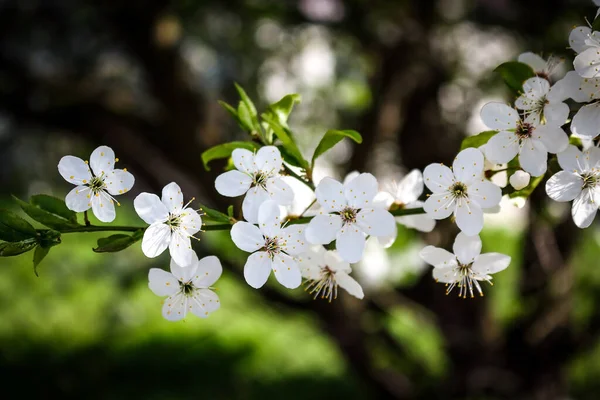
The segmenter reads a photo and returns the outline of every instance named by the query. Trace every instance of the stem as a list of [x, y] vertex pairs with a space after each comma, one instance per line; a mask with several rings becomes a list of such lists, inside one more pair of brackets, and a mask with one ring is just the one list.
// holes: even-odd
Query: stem
[[88, 211], [86, 211], [88, 210], [84, 211], [84, 218], [85, 226], [91, 226], [91, 224], [88, 217]]
[[315, 204], [317, 200], [315, 198], [306, 208], [300, 215], [300, 217], [304, 216], [305, 213]]
[[[421, 214], [425, 213], [423, 208], [413, 208], [409, 209], [399, 209], [389, 212], [395, 216], [404, 216]], [[288, 225], [300, 224], [304, 224], [309, 222], [314, 217], [301, 217], [288, 220]]]
[[299, 175], [297, 174], [288, 167], [285, 165], [284, 164], [284, 169], [288, 175], [292, 176], [306, 185], [314, 191], [315, 189], [315, 187], [313, 183], [309, 181], [308, 181]]
[[83, 226], [79, 228], [72, 228], [68, 229], [60, 230], [61, 233], [68, 233], [89, 232], [97, 232], [112, 231], [116, 231], [135, 232], [139, 230], [144, 230], [147, 228], [145, 227], [119, 226], [94, 226], [91, 225], [87, 226]]
[[202, 230], [203, 231], [210, 231], [229, 230], [233, 225], [231, 224], [215, 224], [211, 225], [203, 225]]

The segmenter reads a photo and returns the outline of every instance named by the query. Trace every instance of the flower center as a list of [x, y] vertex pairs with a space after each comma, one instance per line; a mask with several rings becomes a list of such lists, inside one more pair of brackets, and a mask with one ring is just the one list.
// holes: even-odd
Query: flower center
[[583, 181], [582, 189], [593, 188], [597, 186], [598, 182], [598, 175], [590, 172], [581, 175], [581, 177]]
[[170, 227], [171, 231], [173, 231], [177, 229], [181, 226], [182, 221], [181, 220], [181, 215], [169, 214], [169, 218], [168, 219], [165, 223]]
[[540, 72], [536, 72], [536, 76], [547, 80], [550, 81], [550, 77], [548, 72], [546, 71], [538, 71]]
[[260, 171], [259, 172], [255, 172], [252, 177], [253, 181], [253, 186], [257, 186], [266, 189], [266, 184], [269, 177], [269, 176], [270, 175]]
[[351, 207], [347, 207], [343, 209], [342, 209], [339, 215], [340, 215], [345, 226], [347, 224], [352, 224], [356, 222], [356, 218], [358, 211], [358, 210]]
[[455, 198], [460, 198], [467, 197], [467, 187], [464, 183], [460, 182], [457, 182], [450, 186], [449, 191], [453, 194]]
[[517, 127], [515, 134], [516, 132], [516, 134], [521, 140], [531, 138], [532, 134], [535, 129], [532, 124], [525, 122], [521, 122]]
[[315, 293], [314, 294], [314, 299], [320, 296], [322, 299], [327, 298], [329, 302], [337, 298], [337, 291], [338, 285], [335, 278], [335, 271], [331, 270], [327, 265], [321, 269], [321, 273], [319, 279], [306, 282], [309, 282], [305, 289], [307, 291], [311, 294]]
[[89, 186], [94, 194], [95, 194], [103, 190], [106, 186], [104, 180], [100, 177], [94, 177], [89, 181]]
[[280, 253], [281, 251], [281, 244], [279, 240], [279, 238], [275, 237], [274, 238], [266, 237], [265, 240], [265, 244], [263, 248], [260, 250], [267, 252], [268, 256], [272, 259], [273, 259], [275, 255]]
[[458, 262], [458, 266], [454, 269], [455, 277], [455, 281], [447, 285], [446, 295], [448, 295], [456, 285], [459, 289], [458, 297], [466, 298], [468, 292], [471, 298], [474, 298], [474, 287], [482, 297], [483, 296], [483, 292], [478, 280], [484, 280], [492, 285], [491, 278], [488, 276], [484, 277], [476, 275], [472, 270], [472, 263], [464, 265]]
[[179, 282], [180, 286], [180, 290], [183, 294], [187, 296], [191, 296], [193, 293], [195, 289], [194, 284], [193, 286], [192, 282], [180, 282], [182, 281]]

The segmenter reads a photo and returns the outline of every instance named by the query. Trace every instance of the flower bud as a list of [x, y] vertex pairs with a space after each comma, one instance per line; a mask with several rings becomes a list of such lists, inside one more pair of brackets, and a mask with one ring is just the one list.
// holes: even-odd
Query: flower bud
[[510, 178], [509, 181], [511, 185], [516, 190], [520, 190], [524, 188], [529, 184], [530, 180], [530, 174], [521, 170], [517, 170]]

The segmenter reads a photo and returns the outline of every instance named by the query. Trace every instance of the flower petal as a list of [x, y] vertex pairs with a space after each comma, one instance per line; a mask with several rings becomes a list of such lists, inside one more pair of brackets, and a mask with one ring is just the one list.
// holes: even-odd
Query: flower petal
[[159, 296], [169, 296], [173, 295], [179, 291], [179, 282], [176, 277], [172, 274], [168, 272], [158, 268], [151, 268], [148, 275], [149, 283], [149, 287], [151, 291], [155, 294]]
[[381, 236], [389, 236], [393, 235], [396, 229], [395, 220], [392, 214], [386, 210], [378, 208], [364, 208], [357, 215], [356, 221], [361, 230], [369, 235], [378, 237]]
[[336, 236], [336, 247], [341, 257], [346, 261], [350, 263], [355, 263], [361, 260], [363, 256], [366, 240], [364, 233], [354, 225], [346, 225], [340, 230]]
[[479, 256], [481, 252], [482, 244], [480, 237], [478, 235], [468, 236], [465, 233], [461, 232], [457, 235], [453, 245], [453, 249], [454, 253], [461, 264], [466, 265], [471, 264], [477, 256]]
[[480, 180], [468, 186], [468, 193], [469, 199], [476, 203], [482, 208], [491, 208], [497, 206], [500, 202], [502, 198], [502, 189], [490, 181], [481, 178]]
[[[233, 164], [237, 169], [243, 173], [248, 174], [252, 174], [258, 171], [257, 169], [254, 157], [254, 153], [246, 149], [238, 148], [234, 149], [231, 155]], [[234, 195], [230, 197], [235, 197]]]
[[211, 290], [207, 289], [198, 289], [194, 291], [194, 292], [190, 302], [194, 302], [197, 307], [193, 307], [191, 310], [195, 315], [202, 318], [206, 318], [209, 314], [219, 309], [220, 307], [220, 300], [217, 294]]
[[156, 257], [159, 255], [168, 247], [171, 240], [171, 229], [165, 224], [158, 222], [149, 226], [144, 233], [142, 244], [142, 250], [145, 255], [150, 258]]
[[472, 271], [479, 275], [487, 275], [494, 274], [503, 270], [507, 268], [511, 261], [511, 257], [503, 254], [497, 253], [485, 253], [476, 258], [472, 266]]
[[[397, 222], [409, 228], [415, 229], [421, 232], [431, 232], [434, 228], [437, 222], [427, 214], [425, 213], [423, 214], [413, 215], [398, 217], [395, 218]], [[408, 205], [405, 207], [409, 209], [414, 208], [423, 207], [424, 203], [425, 202], [417, 201]]]
[[183, 196], [180, 186], [174, 182], [171, 182], [164, 187], [162, 191], [161, 201], [165, 206], [170, 213], [175, 214], [179, 214], [181, 211], [184, 204], [183, 201]]
[[359, 299], [364, 299], [364, 293], [362, 288], [358, 282], [347, 274], [340, 271], [335, 274], [336, 283], [345, 290], [351, 295]]
[[207, 288], [213, 285], [220, 277], [222, 273], [222, 266], [220, 260], [215, 256], [208, 256], [204, 257], [198, 261], [196, 273], [193, 279], [193, 283], [195, 287], [200, 288]]
[[292, 257], [282, 253], [281, 253], [274, 256], [272, 266], [276, 278], [280, 284], [289, 289], [294, 289], [301, 285], [302, 279], [301, 273], [296, 261]]
[[232, 240], [237, 247], [246, 252], [253, 252], [261, 248], [264, 244], [265, 240], [261, 231], [258, 227], [247, 222], [241, 221], [235, 223], [231, 229], [231, 233], [230, 233]]
[[600, 103], [594, 103], [581, 107], [580, 109], [573, 118], [571, 124], [571, 129], [572, 133], [586, 137], [594, 138], [600, 134]]
[[588, 189], [582, 191], [580, 195], [573, 201], [571, 213], [575, 225], [581, 228], [586, 228], [590, 226], [594, 219], [598, 209], [598, 203], [593, 197], [592, 192]]
[[306, 238], [309, 243], [316, 244], [327, 244], [335, 240], [337, 233], [342, 228], [342, 220], [339, 215], [331, 214], [318, 214], [309, 223], [305, 231]]
[[197, 257], [198, 256], [194, 257], [194, 251], [192, 250], [190, 237], [183, 234], [175, 230], [171, 236], [171, 240], [169, 244], [169, 248], [170, 254], [174, 261], [180, 266], [185, 268], [191, 266]]
[[193, 278], [197, 275], [198, 265], [199, 260], [195, 252], [192, 252], [192, 262], [187, 266], [182, 266], [178, 264], [175, 260], [171, 258], [170, 265], [170, 270], [173, 275], [181, 282], [186, 283], [192, 282]]
[[277, 177], [269, 179], [266, 184], [266, 189], [269, 194], [270, 199], [281, 205], [292, 205], [294, 198], [294, 193], [292, 188], [283, 180], [281, 176], [277, 176]]
[[427, 246], [419, 252], [419, 256], [427, 263], [435, 267], [451, 267], [456, 266], [456, 256], [448, 251], [444, 249], [433, 246]]
[[423, 176], [420, 170], [414, 169], [407, 175], [403, 178], [397, 186], [395, 197], [399, 202], [406, 204], [411, 203], [417, 200], [422, 194], [424, 189]]
[[597, 78], [600, 74], [600, 48], [594, 47], [590, 47], [579, 54], [575, 58], [573, 64], [576, 71], [579, 75], [585, 78]]
[[114, 152], [110, 147], [104, 146], [100, 146], [94, 150], [91, 155], [89, 164], [95, 176], [99, 177], [108, 173], [114, 169], [115, 160], [115, 156]]
[[269, 195], [263, 188], [259, 187], [253, 187], [247, 192], [242, 204], [242, 209], [243, 215], [246, 220], [251, 223], [258, 223], [258, 214], [260, 206], [266, 201], [269, 200]]
[[107, 223], [114, 221], [116, 214], [115, 209], [114, 202], [104, 191], [100, 191], [95, 195], [92, 196], [91, 202], [92, 206], [92, 210], [97, 219], [101, 221]]
[[433, 269], [432, 273], [433, 277], [436, 282], [445, 283], [451, 283], [456, 282], [458, 278], [457, 273], [456, 266], [450, 267], [437, 267]]
[[455, 204], [455, 199], [451, 196], [449, 192], [439, 193], [433, 194], [424, 202], [423, 207], [428, 216], [434, 219], [439, 220], [444, 219], [448, 217], [454, 212]]
[[280, 234], [282, 221], [281, 214], [281, 210], [278, 204], [273, 201], [270, 200], [266, 201], [260, 206], [258, 214], [258, 225], [260, 229], [264, 236], [271, 237], [279, 236]]
[[453, 172], [457, 181], [467, 184], [481, 178], [484, 168], [484, 157], [481, 151], [475, 148], [467, 148], [458, 153], [453, 163]]
[[163, 317], [170, 321], [178, 321], [186, 317], [187, 311], [187, 305], [188, 301], [186, 296], [181, 293], [178, 293], [165, 299], [162, 310]]
[[349, 263], [342, 258], [337, 251], [332, 251], [330, 250], [325, 252], [323, 256], [323, 262], [322, 266], [327, 266], [331, 270], [335, 272], [341, 272], [350, 273], [352, 270]]
[[519, 62], [524, 63], [528, 65], [536, 72], [542, 72], [546, 70], [547, 62], [543, 58], [536, 54], [531, 52], [526, 52], [519, 55], [518, 60]]
[[237, 170], [232, 170], [216, 176], [215, 187], [218, 193], [227, 197], [236, 197], [245, 194], [252, 185], [252, 177], [244, 173]]
[[534, 101], [538, 101], [545, 97], [548, 93], [550, 89], [550, 83], [546, 79], [538, 77], [534, 77], [526, 80], [523, 84], [523, 94], [529, 99]]
[[244, 267], [244, 276], [247, 283], [252, 287], [257, 289], [263, 286], [266, 282], [270, 274], [272, 268], [272, 264], [271, 260], [266, 252], [256, 252], [249, 256]]
[[344, 187], [341, 183], [334, 179], [329, 177], [324, 177], [319, 183], [316, 188], [315, 193], [318, 202], [326, 212], [339, 211], [348, 204], [344, 195]]
[[291, 225], [281, 230], [281, 237], [285, 240], [285, 244], [282, 247], [283, 251], [291, 255], [299, 255], [307, 251], [309, 245], [305, 237], [305, 230], [308, 225]]
[[515, 129], [520, 121], [519, 113], [511, 107], [503, 103], [497, 102], [491, 102], [486, 104], [482, 107], [480, 115], [482, 120], [486, 126], [493, 130], [500, 130]]
[[490, 138], [485, 147], [485, 155], [488, 160], [494, 163], [506, 163], [512, 160], [519, 152], [519, 142], [518, 138], [514, 133], [502, 131]]
[[185, 234], [190, 236], [195, 234], [202, 229], [202, 220], [199, 214], [194, 210], [190, 208], [186, 208], [182, 210], [180, 215], [181, 219], [180, 228]]
[[73, 184], [79, 185], [87, 183], [92, 179], [92, 175], [88, 166], [82, 159], [72, 156], [63, 156], [59, 162], [58, 167], [59, 172], [62, 177], [67, 181]]
[[131, 190], [135, 182], [134, 176], [129, 172], [120, 169], [116, 169], [107, 173], [106, 177], [104, 179], [106, 186], [106, 190], [112, 195], [118, 195], [123, 194]]
[[153, 224], [156, 222], [163, 222], [167, 220], [169, 216], [168, 210], [158, 197], [154, 194], [146, 193], [145, 192], [138, 195], [134, 200], [134, 207], [138, 215], [148, 224]]
[[539, 140], [527, 139], [522, 142], [520, 155], [519, 156], [519, 161], [522, 168], [524, 170], [535, 177], [543, 175], [546, 171], [547, 167], [547, 151], [543, 143]]
[[560, 166], [564, 171], [573, 172], [577, 172], [581, 173], [588, 170], [589, 165], [586, 159], [581, 151], [577, 147], [573, 145], [569, 145], [564, 151], [557, 154], [558, 162]]
[[441, 164], [430, 164], [424, 169], [423, 174], [424, 182], [427, 187], [430, 191], [434, 193], [438, 193], [447, 192], [449, 187], [452, 185], [455, 179], [453, 172], [447, 167]]
[[254, 157], [256, 165], [258, 170], [268, 173], [277, 174], [281, 170], [283, 162], [280, 151], [277, 147], [273, 146], [264, 146], [259, 149]]
[[470, 236], [479, 234], [483, 227], [483, 210], [474, 202], [468, 202], [462, 199], [456, 203], [457, 205], [454, 214], [456, 219], [456, 223], [461, 231]]
[[589, 27], [585, 26], [579, 26], [572, 29], [569, 36], [569, 45], [576, 53], [580, 53], [589, 48], [587, 41], [591, 35], [592, 31]]
[[366, 173], [361, 173], [361, 174], [344, 185], [344, 195], [347, 200], [349, 205], [356, 208], [372, 207], [374, 197], [377, 195], [378, 189], [378, 183], [376, 179], [372, 174]]
[[83, 186], [78, 186], [71, 190], [67, 195], [65, 199], [66, 206], [71, 210], [77, 212], [82, 212], [88, 210], [91, 206], [91, 201], [92, 191], [88, 186], [82, 185]]
[[555, 154], [565, 150], [569, 144], [569, 139], [567, 135], [562, 128], [548, 124], [544, 125], [541, 125], [536, 128], [534, 132], [534, 136], [541, 141], [548, 152]]
[[572, 201], [581, 194], [583, 182], [580, 176], [574, 173], [566, 171], [560, 171], [551, 177], [546, 183], [546, 191], [549, 197], [556, 201], [563, 202]]
[[546, 119], [548, 125], [560, 126], [564, 125], [568, 118], [570, 111], [568, 105], [562, 102], [558, 102], [556, 103], [551, 103], [547, 104], [544, 108], [544, 116]]

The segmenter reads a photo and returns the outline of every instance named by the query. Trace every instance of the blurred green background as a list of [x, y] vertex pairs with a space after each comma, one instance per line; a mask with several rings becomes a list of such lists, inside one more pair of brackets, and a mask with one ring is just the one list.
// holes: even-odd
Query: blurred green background
[[[492, 68], [526, 50], [564, 57], [568, 70], [573, 56], [566, 43], [570, 29], [596, 14], [591, 1], [522, 0], [299, 0], [179, 0], [85, 1], [4, 0], [0, 2], [0, 206], [16, 211], [9, 194], [24, 198], [41, 192], [63, 198], [71, 187], [59, 177], [56, 166], [62, 155], [71, 154], [85, 159], [98, 144], [110, 145], [137, 180], [132, 192], [122, 200], [115, 224], [141, 225], [131, 202], [140, 191], [158, 192], [167, 182], [178, 181], [187, 197], [195, 196], [203, 203], [222, 210], [239, 200], [220, 197], [213, 188], [214, 178], [225, 166], [215, 162], [211, 171], [204, 171], [199, 155], [205, 149], [228, 140], [244, 140], [243, 133], [216, 102], [238, 103], [232, 82], [240, 82], [261, 108], [289, 93], [300, 93], [303, 99], [289, 121], [304, 154], [310, 156], [318, 139], [328, 128], [359, 130], [365, 139], [362, 147], [343, 142], [319, 162], [314, 178], [330, 175], [341, 178], [350, 170], [372, 171], [385, 183], [432, 162], [451, 163], [463, 137], [484, 130], [477, 116], [481, 104], [492, 99], [511, 100]], [[428, 235], [400, 228], [395, 246], [385, 252], [370, 242], [364, 262], [352, 267], [367, 292], [362, 303], [343, 293], [335, 302], [314, 301], [300, 289], [285, 292], [273, 281], [257, 292], [240, 278], [245, 256], [232, 245], [227, 233], [207, 232], [196, 246], [199, 255], [217, 254], [226, 269], [217, 286], [222, 308], [203, 321], [191, 316], [181, 323], [169, 323], [160, 316], [161, 300], [146, 288], [149, 268], [168, 268], [168, 255], [151, 260], [144, 257], [138, 244], [117, 254], [96, 254], [91, 251], [101, 234], [66, 234], [39, 267], [39, 278], [33, 274], [32, 253], [0, 260], [0, 398], [297, 399], [596, 399], [600, 384], [600, 269], [600, 233], [596, 224], [584, 231], [574, 228], [567, 208], [549, 201], [541, 188], [521, 210], [507, 203], [502, 214], [489, 217], [482, 238], [485, 250], [511, 254], [513, 264], [484, 288], [487, 296], [468, 301], [445, 295], [444, 285], [436, 284], [416, 254], [427, 243], [449, 248], [458, 230], [447, 220]]]

